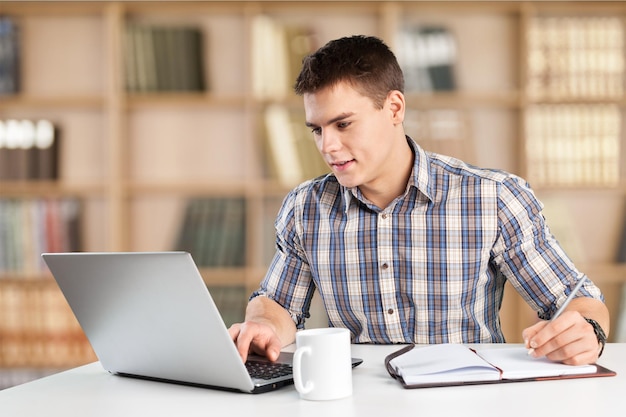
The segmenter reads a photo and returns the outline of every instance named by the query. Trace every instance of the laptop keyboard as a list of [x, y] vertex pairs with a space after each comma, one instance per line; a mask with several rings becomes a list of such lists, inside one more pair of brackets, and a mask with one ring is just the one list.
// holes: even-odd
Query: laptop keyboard
[[245, 364], [251, 377], [260, 379], [269, 380], [292, 374], [292, 366], [288, 364], [284, 363], [261, 362], [249, 361]]

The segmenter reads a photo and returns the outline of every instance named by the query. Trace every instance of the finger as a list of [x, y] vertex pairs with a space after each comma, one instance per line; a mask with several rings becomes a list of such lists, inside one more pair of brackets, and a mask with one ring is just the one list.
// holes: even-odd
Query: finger
[[278, 359], [282, 345], [281, 341], [272, 331], [267, 328], [257, 326], [255, 329], [254, 336], [251, 343], [251, 349], [258, 354], [267, 357], [269, 360], [274, 361]]
[[553, 348], [551, 352], [546, 353], [546, 357], [551, 360], [573, 365], [573, 364], [592, 363], [598, 359], [598, 347], [597, 338], [594, 333], [586, 330], [586, 321], [576, 320], [573, 324], [561, 333], [556, 335], [551, 341], [546, 344]]
[[251, 332], [247, 331], [247, 327], [245, 323], [238, 325], [238, 333], [235, 342], [238, 352], [243, 362], [246, 362], [249, 352], [252, 341], [252, 337]]
[[228, 329], [229, 334], [231, 338], [235, 343], [240, 333], [240, 324], [238, 323], [234, 323], [236, 324], [231, 325]]
[[597, 351], [590, 349], [588, 343], [583, 339], [579, 339], [564, 346], [562, 346], [545, 356], [552, 361], [564, 363], [570, 365], [576, 365], [594, 363], [597, 359]]
[[265, 351], [266, 357], [271, 361], [276, 361], [280, 355], [281, 343], [278, 338], [273, 336], [274, 337], [270, 337], [266, 346]]
[[545, 356], [552, 360], [562, 361], [570, 359], [580, 354], [584, 350], [584, 343], [582, 346], [577, 343], [585, 336], [584, 327], [584, 322], [578, 313], [571, 312], [563, 314], [553, 321], [546, 322], [546, 325], [536, 334], [531, 338], [529, 343], [532, 350], [531, 354], [536, 357]]
[[523, 330], [522, 334], [522, 338], [527, 349], [531, 349], [531, 342], [534, 338], [549, 322], [544, 321], [540, 321], [529, 327]]

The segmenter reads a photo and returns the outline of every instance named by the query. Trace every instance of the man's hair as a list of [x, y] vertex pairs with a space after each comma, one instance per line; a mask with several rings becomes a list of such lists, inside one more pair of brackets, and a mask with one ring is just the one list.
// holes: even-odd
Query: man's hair
[[326, 87], [332, 86], [345, 81], [349, 83], [364, 96], [369, 97], [378, 108], [382, 108], [388, 93], [393, 90], [404, 91], [404, 79], [402, 71], [394, 54], [381, 39], [371, 36], [356, 35], [333, 40], [303, 59], [302, 69], [296, 80], [294, 87], [296, 94], [314, 93]]

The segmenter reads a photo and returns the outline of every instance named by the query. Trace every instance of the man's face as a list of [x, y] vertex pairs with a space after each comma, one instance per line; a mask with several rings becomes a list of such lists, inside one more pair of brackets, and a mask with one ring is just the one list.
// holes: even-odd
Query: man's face
[[374, 189], [385, 183], [385, 177], [393, 168], [390, 163], [394, 158], [388, 158], [392, 150], [395, 121], [389, 98], [382, 109], [377, 109], [371, 99], [362, 95], [350, 85], [345, 82], [316, 92], [304, 94], [304, 103], [306, 123], [312, 130], [318, 150], [341, 184], [347, 187], [370, 187]]

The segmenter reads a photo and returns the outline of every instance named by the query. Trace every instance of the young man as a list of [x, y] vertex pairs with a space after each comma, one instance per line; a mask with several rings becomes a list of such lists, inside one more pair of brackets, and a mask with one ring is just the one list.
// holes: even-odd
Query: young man
[[248, 304], [244, 323], [234, 324], [229, 330], [243, 359], [251, 350], [275, 360], [281, 347], [294, 341], [296, 330], [303, 328], [314, 291], [320, 292], [332, 326], [349, 328], [354, 343], [461, 343], [504, 342], [498, 315], [505, 281], [509, 282], [544, 320], [524, 330], [523, 335], [530, 354], [572, 364], [593, 363], [601, 353], [601, 330], [609, 331], [609, 317], [600, 291], [589, 279], [566, 309], [555, 321], [547, 321], [565, 301], [579, 279], [586, 278], [573, 265], [548, 230], [541, 212], [542, 207], [525, 181], [506, 172], [476, 168], [452, 158], [426, 152], [404, 133], [405, 98], [403, 94], [404, 78], [394, 55], [382, 41], [374, 37], [354, 36], [332, 41], [305, 59], [294, 90], [303, 96], [306, 122], [331, 173], [298, 186], [287, 195], [276, 221], [277, 250], [266, 276]]

